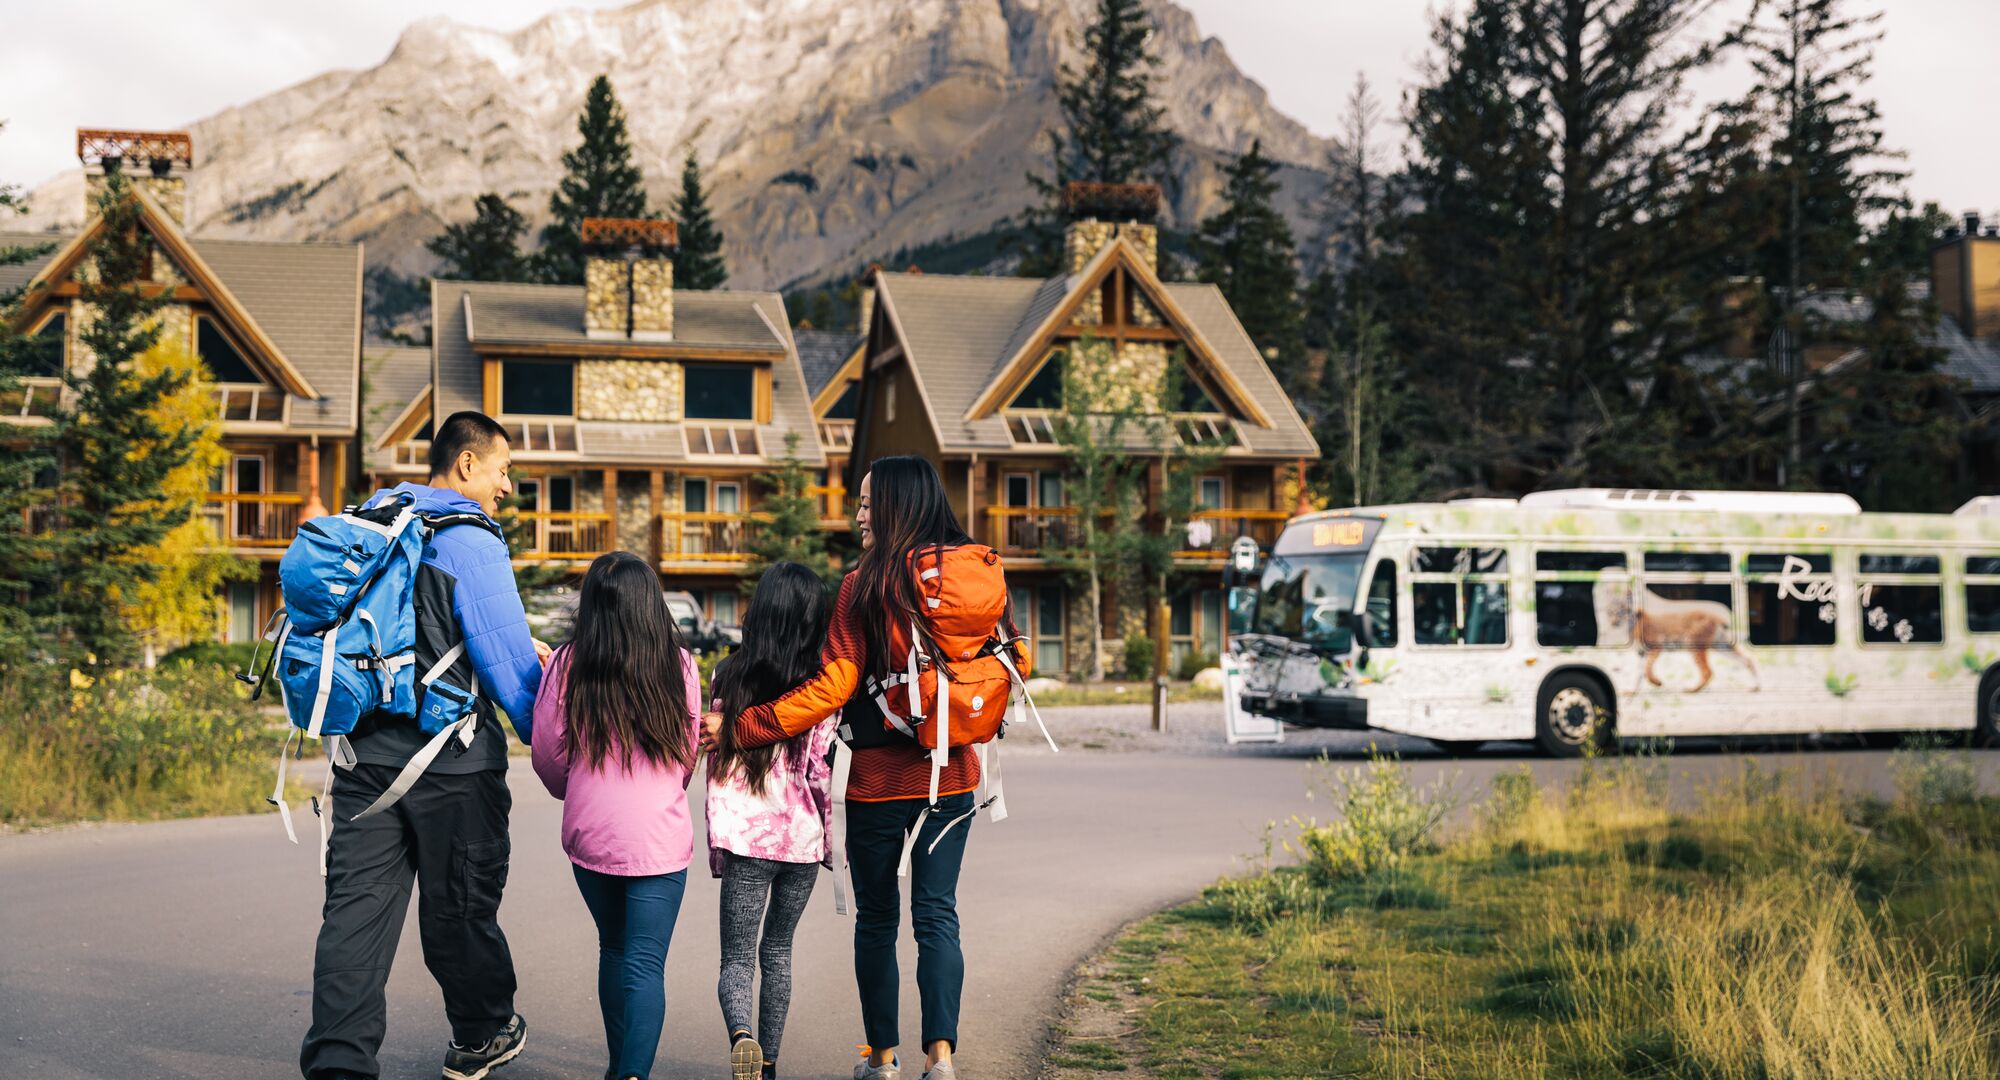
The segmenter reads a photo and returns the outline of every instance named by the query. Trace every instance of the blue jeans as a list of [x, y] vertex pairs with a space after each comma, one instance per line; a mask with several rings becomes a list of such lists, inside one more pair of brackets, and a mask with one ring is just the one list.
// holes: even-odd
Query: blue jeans
[[[897, 1047], [900, 971], [896, 955], [901, 901], [897, 870], [902, 844], [927, 804], [924, 798], [890, 800], [885, 802], [847, 802], [847, 850], [855, 896], [854, 968], [861, 1001], [865, 1039], [872, 1048]], [[972, 792], [940, 798], [937, 810], [924, 820], [910, 870], [911, 920], [918, 953], [917, 980], [920, 999], [923, 1049], [941, 1039], [957, 1049], [960, 1002], [965, 966], [960, 944], [955, 892], [972, 819], [954, 825], [933, 851], [928, 850], [948, 823], [973, 808]]]
[[664, 1021], [664, 964], [684, 893], [686, 870], [664, 875], [629, 877], [609, 875], [572, 865], [581, 894], [599, 929], [598, 991], [614, 1078], [648, 1077], [657, 1052]]

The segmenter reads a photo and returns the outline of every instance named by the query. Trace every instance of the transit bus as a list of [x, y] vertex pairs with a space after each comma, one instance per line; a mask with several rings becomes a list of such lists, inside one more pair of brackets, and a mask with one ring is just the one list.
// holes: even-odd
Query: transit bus
[[1495, 740], [1533, 740], [1549, 753], [1572, 757], [1621, 737], [1726, 736], [1970, 729], [1980, 743], [2000, 743], [2000, 499], [1982, 496], [1951, 515], [1863, 513], [1851, 498], [1832, 494], [1581, 489], [1490, 499], [1325, 511], [1294, 518], [1229, 595], [1241, 701], [1246, 711], [1306, 726], [1376, 729], [1426, 738], [1456, 750]]

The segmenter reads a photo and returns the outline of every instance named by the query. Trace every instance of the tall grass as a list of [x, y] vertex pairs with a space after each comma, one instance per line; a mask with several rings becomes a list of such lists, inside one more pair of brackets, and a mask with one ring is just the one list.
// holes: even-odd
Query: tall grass
[[1164, 1060], [1204, 1053], [1201, 1001], [1224, 992], [1194, 973], [1233, 970], [1200, 958], [1232, 956], [1247, 997], [1279, 1006], [1212, 1017], [1234, 1029], [1226, 1039], [1277, 1048], [1272, 1076], [1313, 1075], [1339, 1061], [1347, 1076], [1500, 1078], [1558, 1076], [1787, 1080], [2000, 1077], [2000, 801], [1981, 796], [1963, 758], [1920, 747], [1897, 756], [1898, 797], [1871, 801], [1749, 764], [1683, 810], [1667, 804], [1665, 765], [1644, 757], [1591, 763], [1566, 785], [1538, 786], [1526, 769], [1502, 775], [1465, 828], [1439, 840], [1433, 829], [1441, 788], [1419, 789], [1381, 761], [1346, 777], [1342, 806], [1364, 812], [1344, 827], [1312, 826], [1301, 836], [1303, 863], [1217, 884], [1201, 903], [1165, 917], [1184, 932], [1186, 964], [1161, 966], [1151, 976], [1182, 1031], [1148, 1020], [1145, 1030]]
[[46, 670], [14, 669], [0, 687], [0, 823], [25, 825], [84, 820], [137, 819], [248, 812], [262, 808], [277, 744], [267, 722], [225, 670], [209, 664], [165, 666], [152, 672], [117, 671], [90, 685], [66, 685]]

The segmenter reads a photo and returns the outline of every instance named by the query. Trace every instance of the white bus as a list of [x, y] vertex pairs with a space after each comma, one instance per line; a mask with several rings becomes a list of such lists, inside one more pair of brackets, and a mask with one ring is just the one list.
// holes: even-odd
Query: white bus
[[1243, 663], [1242, 702], [1248, 711], [1308, 726], [1381, 729], [1464, 748], [1491, 740], [1533, 740], [1551, 754], [1574, 755], [1618, 737], [1715, 736], [1972, 729], [1980, 742], [2000, 742], [2000, 500], [1976, 499], [1952, 515], [1866, 514], [1846, 495], [1586, 489], [1499, 498], [1310, 513], [1290, 522], [1247, 582], [1232, 591], [1233, 649]]

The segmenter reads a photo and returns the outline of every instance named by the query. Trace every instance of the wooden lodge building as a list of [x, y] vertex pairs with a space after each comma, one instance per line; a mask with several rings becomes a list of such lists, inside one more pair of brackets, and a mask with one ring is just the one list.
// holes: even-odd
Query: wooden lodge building
[[217, 637], [232, 641], [250, 641], [280, 603], [275, 566], [302, 518], [324, 513], [350, 486], [349, 460], [357, 423], [362, 322], [363, 250], [361, 244], [248, 242], [189, 236], [186, 230], [193, 145], [187, 134], [82, 130], [76, 147], [87, 173], [85, 219], [79, 231], [61, 234], [0, 233], [0, 248], [54, 245], [53, 250], [30, 262], [0, 268], [0, 292], [24, 290], [11, 328], [41, 341], [37, 371], [0, 403], [10, 424], [42, 425], [65, 392], [61, 374], [88, 365], [77, 331], [87, 314], [79, 295], [78, 272], [87, 268], [89, 246], [104, 226], [93, 208], [107, 172], [122, 169], [130, 176], [152, 250], [146, 292], [169, 297], [160, 315], [164, 340], [184, 343], [212, 372], [229, 464], [214, 477], [203, 511], [218, 547], [259, 562], [258, 580], [230, 585], [218, 602]]

